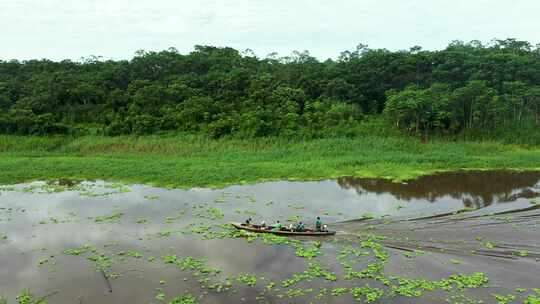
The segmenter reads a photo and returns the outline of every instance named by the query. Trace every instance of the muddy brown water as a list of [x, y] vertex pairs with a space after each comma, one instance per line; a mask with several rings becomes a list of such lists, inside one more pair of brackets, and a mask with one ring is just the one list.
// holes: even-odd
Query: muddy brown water
[[[455, 274], [484, 273], [490, 279], [487, 287], [468, 290], [462, 293], [428, 292], [420, 298], [394, 297], [379, 302], [406, 303], [446, 303], [465, 298], [494, 302], [492, 294], [516, 293], [515, 288], [538, 288], [540, 268], [540, 211], [533, 202], [540, 202], [540, 172], [458, 172], [425, 177], [406, 183], [394, 183], [383, 180], [346, 178], [316, 182], [275, 182], [237, 186], [216, 190], [207, 189], [171, 190], [140, 185], [117, 185], [101, 182], [85, 182], [60, 191], [41, 182], [2, 187], [0, 191], [0, 294], [12, 300], [26, 288], [51, 303], [164, 303], [155, 296], [163, 291], [166, 301], [183, 294], [192, 294], [202, 303], [351, 303], [352, 295], [314, 297], [322, 288], [351, 287], [378, 284], [368, 279], [342, 280], [343, 270], [336, 260], [337, 252], [352, 242], [356, 234], [369, 233], [388, 237], [381, 242], [390, 255], [384, 274], [435, 280]], [[339, 233], [335, 237], [321, 238], [320, 256], [310, 260], [296, 256], [294, 247], [280, 244], [268, 245], [259, 240], [249, 242], [244, 238], [204, 239], [197, 233], [176, 233], [192, 225], [214, 225], [252, 217], [254, 221], [303, 220], [310, 226], [317, 215]], [[219, 278], [250, 274], [258, 279], [253, 287], [234, 281], [232, 290], [221, 292], [206, 287], [194, 273], [163, 262], [161, 256], [174, 255], [181, 257], [192, 257], [205, 260], [206, 264], [220, 270]], [[110, 271], [119, 277], [106, 279], [85, 256], [65, 255], [64, 250], [90, 245], [113, 259]], [[316, 279], [301, 282], [289, 288], [279, 287], [281, 281], [304, 271], [310, 262], [316, 262], [336, 273], [338, 280], [333, 282]], [[287, 289], [312, 288], [306, 295], [289, 297]], [[117, 255], [128, 250], [143, 256], [138, 258]], [[266, 291], [266, 286], [273, 281], [277, 290]], [[211, 209], [223, 215], [212, 218]], [[99, 218], [119, 214], [117, 219]], [[411, 259], [410, 252], [422, 252]]]

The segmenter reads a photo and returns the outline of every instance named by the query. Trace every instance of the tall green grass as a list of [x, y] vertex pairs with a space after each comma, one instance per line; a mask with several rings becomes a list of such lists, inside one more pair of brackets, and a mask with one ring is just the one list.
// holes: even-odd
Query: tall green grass
[[341, 176], [378, 177], [403, 180], [434, 172], [463, 169], [499, 169], [540, 170], [540, 149], [528, 148], [491, 142], [452, 142], [437, 140], [424, 144], [413, 138], [399, 137], [365, 136], [358, 138], [334, 138], [311, 140], [290, 140], [278, 138], [263, 138], [246, 140], [234, 139], [213, 140], [198, 136], [176, 135], [165, 136], [125, 137], [30, 137], [0, 136], [0, 183], [12, 183], [38, 179], [74, 178], [85, 179], [104, 179], [176, 187], [213, 186], [217, 187], [233, 184], [277, 179], [302, 180], [333, 178]]

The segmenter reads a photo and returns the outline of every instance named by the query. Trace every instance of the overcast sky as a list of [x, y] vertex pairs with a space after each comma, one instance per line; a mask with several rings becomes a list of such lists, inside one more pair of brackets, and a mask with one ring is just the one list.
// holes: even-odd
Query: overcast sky
[[230, 46], [240, 50], [250, 48], [262, 57], [273, 51], [284, 57], [294, 50], [309, 50], [313, 56], [323, 59], [337, 57], [342, 50], [353, 50], [358, 43], [368, 44], [371, 48], [404, 49], [420, 44], [425, 49], [442, 49], [451, 41], [457, 39], [466, 41], [477, 39], [486, 42], [494, 38], [515, 38], [536, 44], [540, 42], [540, 0], [319, 0], [195, 0], [0, 0], [0, 60], [47, 58], [55, 60], [68, 59], [77, 60], [84, 56], [100, 55], [107, 59], [130, 59], [136, 50], [162, 50], [173, 46], [183, 53], [191, 51], [196, 44], [223, 46]]

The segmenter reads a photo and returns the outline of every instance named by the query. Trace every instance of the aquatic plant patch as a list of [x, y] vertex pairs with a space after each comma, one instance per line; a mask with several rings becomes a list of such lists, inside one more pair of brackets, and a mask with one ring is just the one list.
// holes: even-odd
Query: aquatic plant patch
[[117, 212], [109, 215], [98, 216], [94, 218], [94, 221], [98, 223], [103, 222], [115, 222], [119, 220], [123, 215], [123, 213]]
[[336, 281], [337, 279], [336, 275], [328, 270], [323, 268], [322, 266], [316, 263], [309, 263], [305, 271], [301, 274], [294, 274], [291, 278], [283, 280], [281, 283], [282, 287], [286, 288], [291, 286], [302, 281], [307, 280], [318, 278], [322, 278], [328, 281]]
[[31, 290], [25, 290], [18, 295], [17, 294], [16, 300], [17, 300], [19, 304], [47, 304], [47, 303], [44, 298], [37, 298], [34, 294], [29, 291]]
[[182, 296], [173, 298], [172, 300], [167, 303], [171, 304], [195, 304], [199, 303], [197, 299], [193, 296], [191, 294], [187, 294]]

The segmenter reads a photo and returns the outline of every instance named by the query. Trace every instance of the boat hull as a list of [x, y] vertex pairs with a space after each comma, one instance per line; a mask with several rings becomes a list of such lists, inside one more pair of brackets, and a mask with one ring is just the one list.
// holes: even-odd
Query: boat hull
[[286, 230], [278, 230], [276, 231], [268, 229], [263, 229], [258, 225], [252, 225], [248, 226], [244, 224], [235, 222], [230, 222], [235, 228], [253, 232], [258, 233], [269, 233], [277, 235], [296, 236], [322, 236], [333, 235], [337, 232], [333, 231], [320, 231], [308, 230], [301, 232], [292, 231]]

